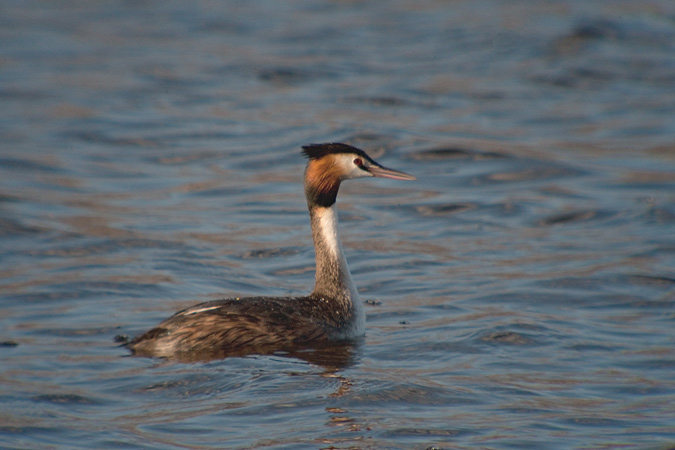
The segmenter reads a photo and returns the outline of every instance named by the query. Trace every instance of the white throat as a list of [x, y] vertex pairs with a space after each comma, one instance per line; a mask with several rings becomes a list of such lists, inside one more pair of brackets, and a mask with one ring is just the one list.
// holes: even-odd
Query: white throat
[[353, 309], [356, 319], [354, 334], [362, 334], [365, 327], [365, 320], [362, 305], [355, 285], [352, 279], [342, 247], [338, 232], [337, 208], [333, 205], [327, 208], [321, 207], [313, 208], [310, 213], [311, 217], [311, 222], [316, 254], [316, 281], [314, 293], [320, 295], [325, 295], [342, 302]]

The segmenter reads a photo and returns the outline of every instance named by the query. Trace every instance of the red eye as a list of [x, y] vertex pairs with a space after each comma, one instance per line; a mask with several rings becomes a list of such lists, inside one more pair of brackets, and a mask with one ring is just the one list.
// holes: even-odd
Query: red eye
[[353, 162], [354, 164], [359, 167], [363, 166], [363, 162], [361, 158], [357, 158], [353, 160]]

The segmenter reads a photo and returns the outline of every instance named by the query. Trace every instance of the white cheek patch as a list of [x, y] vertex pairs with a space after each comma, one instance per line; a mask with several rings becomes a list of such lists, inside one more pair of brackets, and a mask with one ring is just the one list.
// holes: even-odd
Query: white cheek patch
[[341, 154], [337, 155], [335, 163], [340, 166], [340, 172], [343, 174], [342, 177], [343, 180], [359, 178], [373, 176], [368, 172], [363, 170], [354, 164], [354, 159], [360, 158], [356, 155], [350, 154]]

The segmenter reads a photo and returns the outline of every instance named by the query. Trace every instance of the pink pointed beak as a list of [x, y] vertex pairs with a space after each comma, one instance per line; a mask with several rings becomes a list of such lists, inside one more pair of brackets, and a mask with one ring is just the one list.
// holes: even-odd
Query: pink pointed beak
[[392, 179], [399, 180], [416, 180], [416, 177], [397, 170], [389, 169], [379, 165], [371, 164], [367, 169], [372, 175], [376, 177]]

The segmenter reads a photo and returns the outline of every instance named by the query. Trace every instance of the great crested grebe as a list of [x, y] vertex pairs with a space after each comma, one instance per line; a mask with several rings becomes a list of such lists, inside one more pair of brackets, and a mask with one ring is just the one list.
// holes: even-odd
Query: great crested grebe
[[178, 358], [206, 356], [211, 358], [289, 350], [357, 337], [364, 334], [365, 316], [340, 243], [335, 203], [341, 181], [365, 177], [377, 177], [401, 180], [415, 180], [413, 176], [381, 166], [360, 149], [341, 143], [304, 145], [303, 150], [308, 160], [304, 178], [304, 186], [309, 212], [316, 257], [316, 277], [314, 290], [306, 297], [263, 297], [233, 298], [207, 302], [182, 310], [127, 344], [136, 356]]

